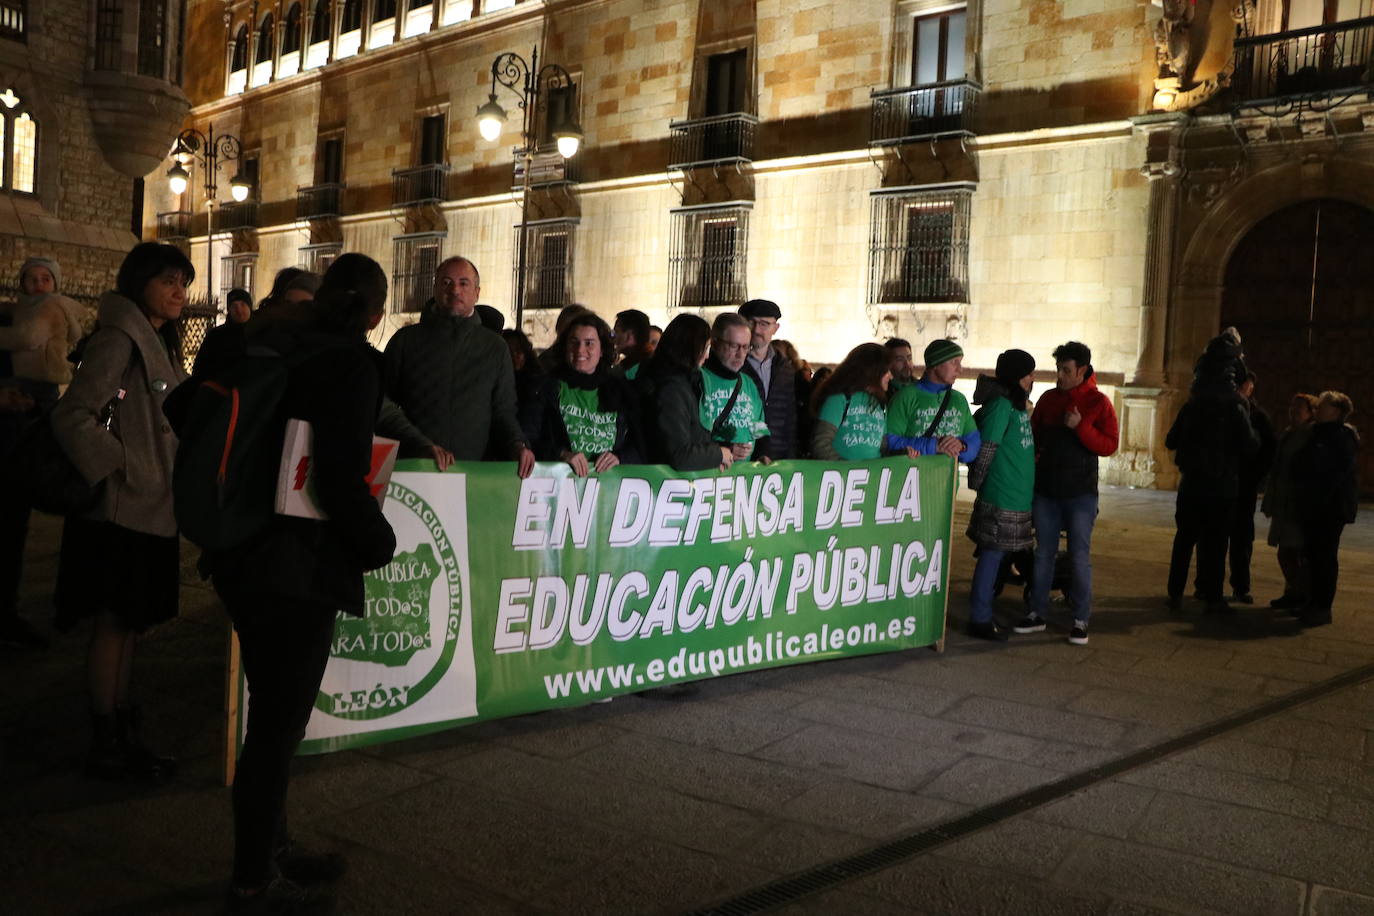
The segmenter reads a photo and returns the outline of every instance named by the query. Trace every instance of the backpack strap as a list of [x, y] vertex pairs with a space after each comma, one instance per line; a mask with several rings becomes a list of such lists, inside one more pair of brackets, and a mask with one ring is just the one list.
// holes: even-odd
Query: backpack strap
[[953, 386], [947, 389], [943, 400], [934, 418], [922, 437], [929, 438], [933, 437], [950, 403], [953, 391]]

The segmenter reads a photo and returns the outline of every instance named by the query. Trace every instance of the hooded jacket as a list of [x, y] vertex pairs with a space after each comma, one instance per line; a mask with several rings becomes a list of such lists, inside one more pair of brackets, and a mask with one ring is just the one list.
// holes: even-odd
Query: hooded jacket
[[[1118, 423], [1111, 401], [1098, 390], [1094, 376], [1089, 375], [1082, 383], [1066, 391], [1056, 388], [1046, 391], [1036, 403], [1031, 418], [1036, 450], [1035, 494], [1060, 498], [1098, 493], [1099, 458], [1112, 456], [1118, 448]], [[1078, 426], [1072, 429], [1064, 424], [1064, 416], [1075, 408], [1081, 417]]]
[[75, 301], [59, 294], [40, 293], [32, 295], [20, 295], [12, 314], [12, 326], [0, 328], [0, 349], [11, 351], [13, 372], [16, 377], [60, 385], [71, 381], [73, 367], [67, 357], [81, 338], [87, 311]]
[[[179, 358], [174, 358], [164, 338], [134, 302], [111, 290], [100, 299], [97, 328], [85, 346], [82, 363], [50, 416], [55, 436], [79, 472], [90, 484], [106, 481], [102, 500], [89, 515], [142, 533], [173, 537], [178, 531], [172, 510], [171, 479], [177, 439], [161, 408], [168, 394], [186, 378]], [[126, 393], [116, 409], [112, 431], [100, 425], [101, 414], [121, 387]]]

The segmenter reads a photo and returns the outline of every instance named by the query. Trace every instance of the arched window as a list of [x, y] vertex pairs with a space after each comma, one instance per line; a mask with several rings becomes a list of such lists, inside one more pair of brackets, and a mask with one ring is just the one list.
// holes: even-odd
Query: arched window
[[248, 64], [248, 53], [249, 41], [247, 24], [242, 24], [239, 28], [235, 38], [231, 62], [230, 71], [234, 72], [246, 69]]
[[328, 41], [330, 32], [330, 0], [317, 0], [312, 18], [310, 37], [310, 42], [314, 44]]
[[362, 18], [362, 0], [345, 0], [342, 16], [341, 31], [347, 33], [361, 28]]
[[269, 13], [264, 17], [258, 30], [257, 47], [257, 52], [254, 59], [257, 64], [271, 61], [273, 56], [273, 36], [274, 24], [272, 15]]
[[373, 22], [378, 22], [395, 17], [397, 5], [395, 0], [375, 0]]
[[38, 125], [13, 90], [7, 88], [0, 96], [0, 191], [33, 194], [36, 188], [36, 176]]
[[282, 55], [299, 51], [301, 46], [301, 8], [299, 3], [294, 3], [287, 12], [284, 22], [284, 28], [282, 44]]

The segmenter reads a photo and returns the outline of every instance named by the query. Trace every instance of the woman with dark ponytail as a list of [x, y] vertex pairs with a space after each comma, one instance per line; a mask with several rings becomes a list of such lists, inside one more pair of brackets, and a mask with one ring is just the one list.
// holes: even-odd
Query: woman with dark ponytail
[[314, 302], [279, 305], [260, 313], [246, 327], [247, 344], [267, 347], [293, 362], [278, 421], [297, 417], [313, 428], [312, 471], [317, 502], [327, 518], [321, 520], [276, 515], [266, 533], [247, 547], [206, 558], [214, 581], [238, 635], [249, 700], [246, 735], [232, 788], [235, 829], [234, 867], [228, 899], [230, 911], [288, 912], [323, 904], [328, 897], [299, 883], [334, 880], [345, 866], [340, 855], [309, 853], [294, 844], [286, 831], [285, 804], [290, 763], [304, 734], [329, 655], [336, 614], [363, 615], [365, 572], [391, 561], [396, 539], [365, 479], [370, 470], [372, 437], [382, 399], [380, 354], [368, 345], [365, 335], [381, 320], [387, 289], [386, 275], [374, 260], [355, 252], [340, 256], [324, 275]]

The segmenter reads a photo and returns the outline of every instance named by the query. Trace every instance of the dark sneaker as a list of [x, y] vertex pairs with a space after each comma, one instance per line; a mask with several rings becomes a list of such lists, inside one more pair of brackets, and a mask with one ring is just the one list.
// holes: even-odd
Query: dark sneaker
[[226, 897], [226, 911], [233, 913], [270, 914], [323, 914], [333, 912], [334, 900], [332, 894], [312, 888], [306, 888], [278, 876], [257, 892], [247, 893], [231, 887]]
[[1331, 609], [1324, 609], [1308, 608], [1303, 610], [1299, 617], [1299, 623], [1304, 628], [1314, 627], [1331, 624], [1332, 620]]
[[49, 646], [49, 640], [25, 619], [15, 616], [7, 616], [0, 619], [0, 645], [4, 645], [37, 650], [46, 650]]
[[1250, 593], [1246, 592], [1247, 593], [1233, 593], [1229, 600], [1232, 602], [1249, 605], [1254, 604], [1254, 598]]
[[316, 852], [293, 842], [275, 855], [274, 860], [280, 875], [290, 881], [309, 884], [332, 882], [342, 877], [347, 871], [347, 861], [341, 854]]
[[1067, 640], [1070, 644], [1083, 646], [1088, 644], [1089, 639], [1086, 626], [1076, 622], [1068, 634]]
[[1014, 633], [1021, 634], [1030, 634], [1044, 631], [1047, 625], [1044, 619], [1035, 614], [1028, 614], [1011, 627]]
[[1009, 637], [1008, 631], [993, 621], [985, 622], [971, 622], [968, 627], [968, 634], [973, 637], [992, 641], [1008, 641]]

